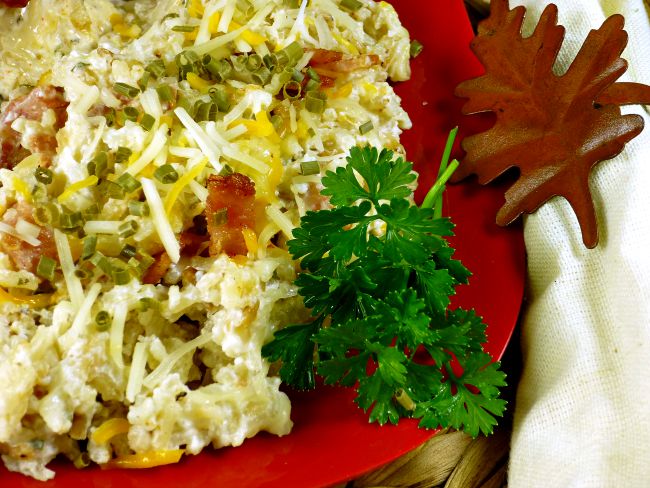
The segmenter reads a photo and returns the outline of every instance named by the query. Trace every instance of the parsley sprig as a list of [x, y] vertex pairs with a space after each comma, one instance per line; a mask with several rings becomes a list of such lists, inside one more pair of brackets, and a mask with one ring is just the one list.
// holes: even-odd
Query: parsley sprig
[[442, 188], [457, 162], [447, 165], [448, 150], [436, 183], [421, 208], [412, 203], [412, 187], [416, 179], [412, 164], [386, 150], [353, 147], [347, 159], [348, 164], [324, 175], [322, 194], [330, 197], [331, 209], [306, 213], [288, 246], [295, 259], [301, 259], [303, 270], [296, 282], [314, 319], [311, 323], [289, 326], [275, 333], [274, 339], [263, 347], [263, 354], [271, 361], [282, 360], [280, 375], [284, 382], [298, 389], [312, 389], [315, 385], [315, 372], [323, 377], [326, 384], [356, 386], [358, 394], [354, 401], [369, 414], [370, 421], [397, 423], [400, 417], [418, 417], [423, 428], [454, 427], [475, 436], [480, 432], [490, 433], [505, 408], [505, 401], [499, 398], [499, 387], [505, 386], [505, 376], [481, 346], [486, 339], [484, 323], [472, 310], [448, 309], [456, 285], [467, 283], [470, 273], [460, 262], [452, 258], [453, 250], [444, 238], [452, 234], [453, 225], [449, 219], [439, 217]]

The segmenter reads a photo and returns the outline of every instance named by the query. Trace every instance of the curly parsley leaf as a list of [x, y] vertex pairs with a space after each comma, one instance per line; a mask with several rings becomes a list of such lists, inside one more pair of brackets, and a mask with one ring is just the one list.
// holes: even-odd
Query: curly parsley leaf
[[[305, 214], [288, 247], [295, 259], [300, 259], [304, 271], [295, 282], [314, 318], [312, 323], [283, 328], [263, 349], [263, 355], [272, 361], [282, 360], [280, 376], [286, 383], [300, 389], [313, 388], [315, 372], [324, 378], [325, 384], [339, 384], [357, 388], [356, 404], [369, 413], [369, 421], [397, 423], [401, 417], [417, 417], [424, 428], [455, 427], [475, 436], [480, 432], [489, 433], [504, 410], [506, 402], [499, 398], [499, 388], [505, 384], [505, 376], [482, 348], [485, 338], [485, 324], [473, 311], [449, 310], [450, 298], [458, 284], [467, 283], [470, 272], [458, 261], [453, 259], [453, 251], [445, 238], [452, 235], [453, 225], [449, 219], [440, 217], [440, 208], [423, 208], [413, 205], [411, 184], [415, 181], [412, 164], [394, 156], [391, 151], [357, 147], [351, 149], [346, 166], [325, 174], [322, 194], [329, 196], [333, 208]], [[439, 177], [428, 200], [441, 204], [440, 192], [456, 164], [443, 161]]]

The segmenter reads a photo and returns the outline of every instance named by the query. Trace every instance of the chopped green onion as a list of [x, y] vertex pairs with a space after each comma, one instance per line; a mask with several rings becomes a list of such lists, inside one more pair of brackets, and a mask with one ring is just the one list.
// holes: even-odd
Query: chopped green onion
[[258, 70], [262, 65], [263, 61], [262, 57], [257, 54], [252, 54], [247, 57], [246, 62], [246, 67], [250, 72], [254, 72]]
[[211, 73], [215, 77], [217, 81], [221, 82], [229, 78], [232, 72], [233, 68], [230, 62], [225, 59], [216, 60], [206, 53], [203, 59], [203, 63], [207, 71]]
[[285, 0], [285, 3], [289, 8], [296, 9], [300, 7], [300, 0]]
[[318, 161], [307, 161], [300, 164], [301, 170], [302, 175], [312, 175], [320, 173], [320, 165]]
[[43, 449], [44, 445], [44, 441], [41, 439], [32, 439], [31, 441], [30, 439], [30, 444], [34, 449], [39, 450]]
[[300, 71], [296, 69], [294, 69], [293, 72], [292, 79], [297, 82], [302, 83], [305, 77], [305, 75]]
[[305, 99], [305, 107], [309, 112], [318, 114], [322, 114], [324, 111], [326, 103], [323, 99], [309, 95], [313, 92], [308, 92], [308, 96]]
[[319, 82], [319, 84], [321, 80], [319, 75], [312, 67], [308, 67], [306, 71], [306, 72], [310, 79], [316, 82]]
[[179, 176], [177, 172], [171, 164], [165, 164], [154, 171], [154, 177], [159, 181], [164, 184], [170, 184], [175, 182], [178, 180]]
[[36, 180], [41, 183], [46, 185], [51, 183], [53, 178], [53, 172], [47, 168], [41, 167], [40, 166], [35, 169], [34, 174]]
[[160, 78], [166, 74], [166, 70], [164, 62], [161, 58], [157, 60], [153, 61], [146, 66], [145, 70], [156, 78]]
[[270, 70], [264, 66], [261, 66], [257, 71], [251, 74], [251, 77], [254, 83], [261, 85], [265, 85], [272, 79], [272, 74]]
[[193, 118], [195, 114], [194, 109], [195, 111], [194, 105], [190, 99], [191, 98], [184, 96], [186, 95], [181, 94], [178, 99], [177, 104], [178, 107], [181, 107], [185, 109], [192, 118]]
[[97, 241], [97, 236], [93, 234], [86, 236], [83, 240], [83, 246], [81, 255], [81, 259], [87, 260], [95, 254]]
[[227, 223], [228, 219], [228, 213], [227, 208], [223, 208], [213, 212], [212, 216], [213, 224], [219, 226], [224, 224]]
[[130, 214], [136, 216], [148, 216], [150, 211], [149, 212], [149, 207], [147, 203], [133, 200], [128, 201], [128, 209]]
[[47, 198], [47, 191], [44, 185], [40, 183], [36, 183], [32, 189], [31, 192], [32, 196], [35, 201], [39, 201]]
[[51, 281], [54, 277], [55, 272], [57, 263], [55, 260], [48, 257], [44, 255], [41, 255], [36, 270], [36, 274], [41, 277], [47, 279]]
[[89, 217], [93, 217], [99, 215], [100, 211], [99, 205], [97, 203], [93, 203], [89, 205], [89, 206], [82, 210], [83, 217], [84, 216], [87, 220]]
[[89, 259], [90, 263], [92, 264], [106, 274], [110, 276], [112, 271], [112, 267], [109, 261], [100, 251], [96, 251], [94, 255]]
[[197, 102], [196, 114], [194, 118], [196, 122], [215, 120], [218, 113], [218, 109], [217, 105], [213, 102]]
[[122, 249], [119, 254], [125, 258], [132, 258], [136, 256], [137, 252], [136, 248], [132, 245], [126, 244]]
[[246, 60], [245, 56], [238, 56], [232, 55], [231, 57], [230, 55], [230, 60], [235, 71], [240, 72], [242, 72], [246, 70]]
[[139, 300], [138, 305], [138, 311], [143, 312], [145, 312], [151, 308], [152, 309], [158, 309], [159, 305], [158, 301], [152, 298], [148, 297], [144, 297]]
[[140, 89], [136, 87], [126, 84], [127, 83], [118, 82], [113, 85], [113, 90], [118, 93], [129, 98], [134, 98], [140, 93]]
[[291, 100], [294, 100], [300, 98], [302, 91], [302, 87], [300, 83], [292, 80], [284, 84], [282, 91], [284, 98]]
[[230, 107], [230, 101], [228, 96], [225, 90], [212, 87], [208, 92], [210, 96], [213, 101], [217, 106], [218, 110], [225, 113], [229, 111]]
[[51, 203], [45, 203], [45, 204], [38, 206], [33, 209], [32, 214], [35, 222], [39, 225], [45, 226], [54, 224], [58, 219], [59, 213], [59, 209], [55, 204]]
[[294, 41], [283, 49], [276, 53], [276, 57], [279, 64], [284, 65], [295, 65], [302, 57], [304, 53], [304, 49], [299, 43]]
[[283, 118], [279, 115], [275, 115], [271, 116], [270, 121], [274, 127], [278, 133], [283, 126], [284, 124]]
[[115, 123], [116, 119], [116, 113], [114, 108], [107, 108], [106, 114], [105, 115], [106, 123], [108, 127], [112, 127]]
[[128, 161], [132, 154], [132, 150], [126, 147], [121, 146], [117, 148], [115, 155], [115, 163], [119, 164]]
[[147, 113], [144, 113], [140, 121], [140, 125], [147, 131], [150, 131], [153, 127], [155, 123], [155, 118], [151, 115]]
[[359, 1], [357, 0], [341, 0], [340, 6], [347, 9], [352, 11], [356, 11], [364, 5]]
[[149, 82], [151, 75], [149, 72], [145, 71], [139, 81], [138, 79], [138, 84], [139, 88], [143, 91], [145, 90]]
[[113, 199], [123, 199], [125, 195], [124, 191], [121, 186], [112, 181], [106, 180], [100, 184], [99, 189], [100, 193], [103, 195]]
[[226, 176], [234, 173], [234, 171], [232, 167], [227, 164], [225, 164], [219, 173], [220, 176]]
[[177, 32], [193, 32], [196, 28], [198, 26], [184, 25], [177, 25], [171, 28], [171, 30]]
[[90, 64], [85, 62], [78, 62], [72, 69], [71, 71], [73, 72], [79, 69], [84, 69], [91, 65]]
[[59, 226], [63, 229], [74, 229], [83, 225], [84, 221], [83, 217], [81, 212], [75, 212], [65, 211], [61, 213], [59, 220]]
[[158, 95], [161, 101], [166, 102], [170, 102], [173, 98], [173, 93], [171, 87], [168, 85], [159, 85], [156, 89]]
[[137, 121], [138, 117], [139, 117], [140, 113], [135, 107], [130, 106], [123, 108], [123, 113], [126, 120], [135, 121], [133, 122]]
[[98, 331], [104, 331], [108, 330], [111, 324], [111, 318], [109, 313], [105, 310], [101, 310], [96, 314], [95, 319], [95, 324]]
[[114, 182], [119, 185], [126, 193], [130, 193], [140, 188], [141, 186], [140, 182], [128, 172], [125, 172]]
[[409, 50], [411, 59], [412, 58], [416, 58], [422, 51], [424, 46], [417, 40], [414, 39], [410, 44], [410, 50]]
[[141, 251], [139, 253], [140, 262], [139, 263], [139, 267], [142, 272], [146, 271], [155, 261], [153, 257], [148, 254]]
[[118, 230], [120, 237], [127, 238], [133, 236], [137, 231], [139, 227], [138, 224], [135, 220], [128, 220], [118, 227]]
[[274, 71], [277, 65], [278, 65], [277, 60], [277, 58], [272, 54], [268, 54], [263, 57], [263, 62], [266, 67], [271, 71]]
[[107, 170], [108, 164], [108, 158], [106, 152], [102, 151], [95, 155], [95, 156], [87, 165], [87, 171], [90, 176], [94, 175], [99, 178], [103, 176]]
[[162, 19], [163, 22], [168, 19], [177, 18], [179, 17], [179, 14], [175, 13], [167, 13]]
[[305, 92], [317, 91], [320, 87], [320, 82], [313, 79], [311, 79], [306, 83], [305, 88]]
[[369, 121], [359, 126], [359, 131], [361, 135], [364, 135], [373, 130], [374, 128], [372, 121]]
[[77, 268], [74, 272], [75, 276], [79, 278], [80, 279], [87, 279], [92, 277], [93, 273], [89, 270], [82, 268]]
[[112, 278], [116, 285], [126, 285], [132, 280], [132, 276], [128, 268], [119, 266], [114, 266], [113, 269]]

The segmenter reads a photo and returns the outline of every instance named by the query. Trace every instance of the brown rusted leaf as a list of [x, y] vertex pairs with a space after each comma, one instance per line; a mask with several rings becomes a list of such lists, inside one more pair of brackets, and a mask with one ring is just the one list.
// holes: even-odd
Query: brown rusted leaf
[[472, 49], [485, 68], [485, 75], [463, 82], [456, 88], [456, 95], [468, 99], [462, 113], [495, 112], [497, 121], [490, 130], [465, 138], [463, 145], [466, 155], [455, 176], [456, 181], [476, 173], [481, 184], [487, 184], [513, 167], [519, 167], [520, 176], [505, 194], [506, 202], [497, 214], [497, 224], [508, 225], [523, 213], [532, 213], [553, 196], [562, 196], [568, 200], [580, 222], [584, 245], [591, 249], [598, 244], [598, 231], [594, 207], [587, 180], [592, 167], [601, 161], [615, 157], [623, 150], [625, 144], [641, 132], [645, 123], [640, 115], [621, 115], [620, 104], [650, 104], [650, 87], [642, 84], [615, 82], [627, 70], [627, 62], [620, 57], [628, 39], [622, 15], [614, 15], [608, 18], [599, 29], [591, 31], [566, 73], [560, 76], [553, 73], [553, 67], [564, 38], [565, 28], [557, 24], [557, 7], [551, 3], [545, 8], [533, 34], [527, 38], [522, 37], [521, 28], [526, 10], [523, 6], [510, 9], [508, 0], [492, 0], [491, 15], [479, 25], [477, 37], [472, 41]]

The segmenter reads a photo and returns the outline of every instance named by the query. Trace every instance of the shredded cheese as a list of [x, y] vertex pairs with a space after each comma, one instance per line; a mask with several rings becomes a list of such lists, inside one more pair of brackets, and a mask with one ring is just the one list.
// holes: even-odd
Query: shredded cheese
[[98, 182], [98, 176], [92, 175], [87, 178], [69, 185], [57, 198], [58, 202], [63, 203], [76, 193], [81, 190], [88, 187], [95, 186]]
[[165, 212], [169, 215], [175, 202], [183, 189], [201, 173], [205, 168], [207, 164], [207, 160], [204, 160], [191, 168], [176, 181], [169, 192], [165, 200]]
[[293, 239], [293, 235], [292, 231], [295, 226], [287, 216], [281, 210], [279, 206], [275, 204], [272, 204], [266, 207], [266, 213], [268, 217], [272, 220], [285, 235], [288, 239]]
[[62, 335], [59, 339], [60, 344], [69, 349], [75, 341], [83, 334], [85, 329], [91, 318], [91, 310], [94, 303], [98, 297], [101, 290], [101, 284], [95, 282], [90, 288], [87, 293], [79, 308], [72, 324], [65, 334]]
[[168, 128], [166, 124], [162, 124], [155, 133], [149, 145], [142, 153], [137, 160], [130, 165], [127, 169], [127, 172], [133, 176], [135, 176], [143, 170], [163, 149], [167, 142], [167, 134]]
[[118, 435], [128, 433], [130, 425], [127, 419], [123, 418], [111, 418], [102, 423], [100, 426], [93, 431], [90, 437], [92, 441], [96, 444], [102, 445], [108, 443], [110, 440]]
[[23, 241], [32, 246], [36, 247], [41, 245], [41, 241], [38, 239], [29, 235], [23, 234], [19, 232], [13, 227], [3, 222], [0, 222], [0, 232], [11, 236]]
[[180, 246], [169, 221], [166, 215], [163, 203], [154, 182], [146, 178], [141, 178], [142, 187], [147, 201], [149, 205], [154, 226], [162, 244], [173, 263], [177, 263], [180, 258]]
[[174, 112], [186, 129], [189, 134], [201, 149], [208, 159], [213, 167], [218, 171], [221, 171], [222, 167], [219, 161], [220, 151], [203, 129], [191, 117], [184, 108], [179, 107], [174, 110]]
[[162, 360], [156, 369], [152, 372], [144, 379], [143, 384], [148, 388], [153, 388], [166, 376], [167, 376], [177, 361], [181, 359], [185, 355], [206, 344], [211, 340], [211, 333], [203, 333], [203, 334], [188, 342], [181, 345]]
[[135, 344], [126, 389], [126, 399], [131, 403], [135, 402], [135, 398], [140, 392], [142, 387], [142, 383], [145, 373], [147, 356], [147, 343], [140, 341]]
[[128, 315], [128, 305], [126, 301], [119, 301], [114, 305], [113, 316], [111, 326], [109, 344], [109, 351], [115, 365], [121, 370], [124, 366], [122, 354], [124, 329], [127, 315]]

